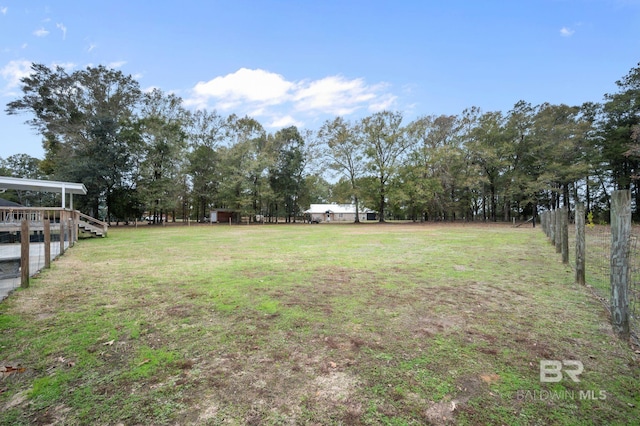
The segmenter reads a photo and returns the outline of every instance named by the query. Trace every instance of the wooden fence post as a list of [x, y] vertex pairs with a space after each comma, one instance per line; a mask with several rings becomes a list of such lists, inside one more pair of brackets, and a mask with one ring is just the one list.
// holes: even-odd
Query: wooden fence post
[[23, 219], [21, 225], [21, 288], [29, 288], [29, 279], [30, 273], [29, 268], [30, 246], [29, 223], [27, 219]]
[[552, 245], [556, 245], [556, 211], [555, 209], [550, 211], [549, 223], [550, 231], [550, 241]]
[[71, 211], [67, 220], [67, 223], [69, 235], [69, 247], [72, 247], [74, 243], [74, 234], [73, 223], [74, 225], [73, 211]]
[[536, 219], [538, 215], [537, 212], [537, 206], [535, 206], [534, 209], [532, 219], [532, 227], [535, 228], [536, 226]]
[[551, 235], [549, 221], [550, 223], [549, 217], [550, 219], [550, 213], [548, 210], [544, 212], [544, 215], [542, 220], [544, 232], [549, 239]]
[[576, 203], [575, 218], [576, 244], [576, 274], [575, 278], [576, 284], [585, 285], [585, 248], [586, 244], [585, 233], [585, 207], [583, 202]]
[[65, 249], [65, 221], [63, 212], [61, 210], [60, 215], [59, 223], [60, 231], [60, 247], [59, 254], [63, 256]]
[[562, 253], [562, 209], [554, 209], [555, 215], [555, 242], [554, 240], [555, 245], [556, 253]]
[[564, 207], [560, 209], [561, 219], [561, 228], [562, 232], [561, 237], [561, 243], [562, 261], [565, 265], [569, 263], [569, 253], [568, 230], [568, 207]]
[[611, 201], [611, 257], [610, 261], [611, 267], [611, 308], [613, 328], [616, 333], [625, 340], [630, 337], [629, 310], [629, 296], [628, 292], [630, 275], [629, 259], [631, 228], [631, 198], [629, 189], [612, 192]]
[[43, 219], [44, 233], [44, 257], [45, 255], [44, 264], [44, 268], [50, 268], [51, 258], [51, 234], [50, 219]]
[[69, 217], [68, 222], [69, 242], [69, 247], [71, 247], [75, 244], [76, 240], [76, 234], [75, 221], [73, 217], [73, 213], [71, 213], [71, 217]]

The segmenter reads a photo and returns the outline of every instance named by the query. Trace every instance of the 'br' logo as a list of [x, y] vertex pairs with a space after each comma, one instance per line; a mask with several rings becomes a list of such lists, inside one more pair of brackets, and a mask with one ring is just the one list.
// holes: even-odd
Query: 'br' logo
[[[573, 360], [565, 360], [561, 361], [557, 360], [540, 360], [540, 382], [560, 382], [563, 378], [563, 372], [575, 382], [580, 382], [579, 376], [584, 370], [583, 364], [581, 361]], [[563, 366], [565, 367], [563, 371]]]

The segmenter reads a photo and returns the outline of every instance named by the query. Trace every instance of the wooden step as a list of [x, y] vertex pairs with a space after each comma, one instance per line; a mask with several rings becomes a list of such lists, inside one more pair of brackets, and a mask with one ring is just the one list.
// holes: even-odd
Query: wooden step
[[105, 237], [104, 236], [104, 232], [103, 228], [95, 226], [81, 220], [78, 222], [78, 226], [82, 231], [90, 233], [95, 236]]

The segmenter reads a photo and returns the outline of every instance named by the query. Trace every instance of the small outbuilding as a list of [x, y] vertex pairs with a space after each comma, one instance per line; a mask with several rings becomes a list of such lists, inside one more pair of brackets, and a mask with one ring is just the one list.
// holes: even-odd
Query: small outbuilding
[[[355, 222], [356, 216], [356, 209], [355, 204], [339, 204], [333, 203], [331, 204], [311, 204], [309, 209], [304, 212], [307, 217], [312, 222]], [[376, 216], [376, 212], [365, 207], [359, 206], [358, 216], [360, 221], [375, 220]]]
[[210, 215], [209, 220], [212, 223], [229, 223], [231, 222], [235, 223], [239, 222], [240, 212], [232, 209], [219, 208], [210, 211]]

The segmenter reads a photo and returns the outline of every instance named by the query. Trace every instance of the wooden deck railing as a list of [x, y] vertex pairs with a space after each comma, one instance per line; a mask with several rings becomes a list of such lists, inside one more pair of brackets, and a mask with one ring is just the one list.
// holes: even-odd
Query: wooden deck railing
[[20, 224], [24, 220], [31, 222], [41, 222], [46, 219], [53, 223], [59, 223], [65, 212], [70, 213], [75, 212], [68, 209], [50, 207], [46, 208], [18, 207], [0, 207], [0, 225], [7, 225]]
[[21, 286], [28, 287], [30, 274], [29, 267], [30, 260], [29, 249], [31, 242], [31, 234], [35, 232], [42, 236], [44, 243], [45, 269], [49, 266], [51, 255], [51, 236], [53, 231], [59, 235], [60, 247], [59, 254], [63, 254], [65, 250], [65, 245], [72, 246], [78, 239], [79, 230], [87, 230], [95, 235], [106, 236], [108, 224], [75, 210], [59, 208], [0, 207], [0, 232], [3, 236], [20, 233], [20, 239], [21, 253], [19, 258], [1, 259], [5, 262], [11, 262], [20, 264]]
[[41, 229], [45, 220], [48, 220], [55, 229], [59, 223], [71, 221], [77, 237], [78, 226], [82, 221], [99, 231], [100, 235], [107, 235], [108, 224], [78, 211], [69, 209], [49, 207], [40, 207], [36, 208], [28, 207], [0, 207], [0, 230], [4, 230], [19, 231], [22, 221], [25, 220], [29, 223], [32, 230]]

